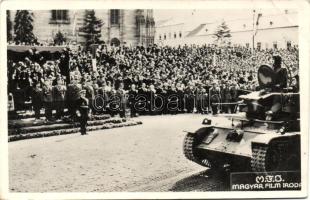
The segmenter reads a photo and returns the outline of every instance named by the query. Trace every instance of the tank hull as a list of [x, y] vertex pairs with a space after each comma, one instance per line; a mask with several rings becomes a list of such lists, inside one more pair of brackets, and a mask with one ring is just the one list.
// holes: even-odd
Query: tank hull
[[[228, 165], [233, 169], [239, 171], [267, 171], [284, 170], [288, 169], [293, 170], [298, 170], [299, 166], [290, 166], [292, 161], [293, 163], [300, 162], [299, 158], [300, 154], [300, 145], [295, 145], [300, 143], [299, 138], [299, 132], [295, 132], [287, 133], [283, 135], [275, 130], [269, 130], [266, 126], [265, 130], [261, 127], [257, 128], [242, 128], [206, 126], [194, 132], [188, 132], [187, 137], [191, 138], [192, 142], [186, 145], [192, 144], [192, 147], [186, 147], [184, 150], [192, 148], [192, 155], [189, 159], [201, 165], [201, 160], [206, 159], [210, 163], [217, 163], [213, 166], [219, 167], [218, 166]], [[284, 160], [287, 158], [291, 159], [294, 154], [293, 160]]]

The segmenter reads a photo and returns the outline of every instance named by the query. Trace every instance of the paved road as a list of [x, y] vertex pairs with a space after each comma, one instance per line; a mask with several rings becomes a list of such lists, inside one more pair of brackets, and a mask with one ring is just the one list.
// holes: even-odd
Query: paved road
[[207, 169], [189, 161], [183, 156], [182, 145], [185, 134], [183, 130], [190, 128], [189, 125], [199, 127], [204, 116], [191, 114], [182, 115], [148, 116], [138, 117], [144, 124], [139, 126], [96, 131], [84, 136], [76, 134], [26, 140], [9, 143], [10, 191], [15, 192], [96, 192], [137, 191], [141, 192], [148, 191], [153, 192], [176, 191], [201, 191], [228, 190], [229, 179], [221, 174], [211, 172]]

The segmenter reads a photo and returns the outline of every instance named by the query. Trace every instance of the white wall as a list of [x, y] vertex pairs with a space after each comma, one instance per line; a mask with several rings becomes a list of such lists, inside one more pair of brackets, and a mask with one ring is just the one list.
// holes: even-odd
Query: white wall
[[[255, 47], [257, 46], [257, 42], [261, 42], [262, 48], [272, 48], [275, 41], [277, 44], [278, 48], [286, 48], [287, 41], [291, 41], [291, 44], [294, 45], [298, 44], [298, 26], [292, 27], [282, 27], [270, 29], [258, 30], [258, 31], [255, 37]], [[159, 40], [158, 34], [156, 37], [155, 43], [162, 45], [175, 46], [187, 44], [196, 44], [200, 45], [213, 43], [216, 39], [211, 35], [194, 36], [190, 37], [186, 37], [174, 39], [173, 38], [164, 40]], [[232, 32], [231, 43], [234, 44], [240, 44], [245, 46], [247, 42], [252, 48], [252, 35], [253, 35], [252, 31], [245, 31], [243, 32]]]

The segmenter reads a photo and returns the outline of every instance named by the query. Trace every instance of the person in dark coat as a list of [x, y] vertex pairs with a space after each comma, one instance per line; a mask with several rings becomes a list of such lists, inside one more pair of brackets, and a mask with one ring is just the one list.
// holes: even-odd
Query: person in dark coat
[[218, 105], [215, 103], [220, 103], [220, 89], [217, 87], [216, 86], [217, 83], [215, 82], [213, 82], [209, 92], [211, 107], [213, 116], [214, 114], [215, 116], [218, 112]]
[[176, 87], [173, 85], [171, 85], [168, 90], [167, 92], [168, 98], [167, 100], [168, 102], [167, 106], [169, 114], [177, 114], [178, 110], [178, 100], [180, 99], [178, 99]]
[[136, 89], [136, 85], [134, 84], [132, 84], [130, 89], [128, 93], [128, 102], [130, 110], [130, 116], [133, 117], [137, 117], [137, 109], [135, 107], [136, 102], [137, 102], [136, 98], [138, 94], [138, 90]]
[[33, 91], [32, 89], [32, 94], [31, 96], [33, 109], [35, 113], [35, 120], [40, 119], [40, 111], [43, 105], [43, 91], [39, 82], [35, 82], [33, 86], [34, 86]]
[[106, 85], [105, 81], [103, 80], [97, 85], [99, 86], [97, 94], [93, 105], [97, 113], [102, 114], [104, 112], [106, 112], [106, 106], [108, 102], [108, 95], [105, 89]]
[[78, 84], [78, 80], [76, 79], [77, 78], [73, 79], [69, 85], [68, 85], [66, 93], [66, 102], [68, 110], [70, 117], [72, 117], [74, 118], [77, 107], [76, 102], [80, 97], [80, 92], [82, 88], [80, 84]]
[[76, 100], [76, 105], [78, 109], [77, 109], [76, 113], [78, 117], [80, 125], [80, 129], [81, 135], [87, 135], [87, 131], [86, 133], [87, 127], [87, 122], [89, 118], [89, 104], [88, 100], [85, 96], [86, 94], [86, 90], [82, 90], [78, 93], [80, 93], [80, 97]]
[[281, 91], [284, 90], [282, 89], [287, 87], [288, 75], [287, 69], [281, 67], [282, 63], [282, 58], [280, 56], [276, 55], [274, 56], [273, 57], [273, 69], [275, 73], [275, 78], [274, 82], [275, 88], [273, 89], [277, 91]]
[[89, 78], [86, 82], [86, 84], [85, 84], [83, 89], [86, 90], [86, 96], [84, 96], [88, 99], [89, 105], [89, 106], [92, 112], [94, 112], [93, 102], [94, 102], [95, 97], [95, 93], [94, 89], [92, 85], [92, 83], [90, 79]]
[[[221, 91], [221, 95], [222, 103], [228, 103], [232, 103], [232, 98], [230, 88], [227, 82], [226, 81], [223, 85], [223, 87]], [[229, 113], [231, 112], [230, 107], [230, 105], [226, 104], [226, 105], [224, 104], [222, 107], [222, 111], [225, 113]]]
[[[232, 86], [230, 87], [231, 99], [232, 102], [237, 102], [238, 100], [238, 91], [237, 84], [234, 82], [232, 82]], [[237, 109], [237, 104], [232, 104], [231, 106], [230, 104], [231, 111], [232, 113], [236, 113]]]
[[[284, 88], [286, 88], [287, 87], [288, 73], [286, 69], [281, 67], [282, 63], [282, 59], [280, 56], [276, 55], [274, 56], [273, 57], [273, 69], [275, 73], [274, 84], [274, 88], [273, 86], [272, 91], [277, 92], [282, 92]], [[271, 108], [266, 113], [266, 120], [272, 120], [277, 117], [277, 116], [281, 110], [282, 105], [281, 104], [281, 98], [280, 96], [276, 96], [273, 98], [273, 102]]]
[[187, 86], [187, 88], [185, 90], [185, 105], [187, 113], [193, 113], [195, 106], [195, 92], [193, 86], [189, 85], [191, 86]]
[[63, 84], [63, 80], [61, 78], [57, 78], [56, 84], [53, 88], [53, 95], [54, 107], [56, 111], [56, 116], [54, 117], [58, 120], [62, 118], [64, 114], [65, 96], [66, 91], [66, 87]]
[[118, 97], [120, 101], [119, 107], [120, 105], [118, 112], [119, 110], [119, 115], [121, 118], [125, 118], [126, 106], [126, 96], [125, 98], [126, 91], [124, 89], [124, 84], [121, 82], [119, 85], [118, 90], [117, 88], [116, 94]]
[[140, 109], [139, 107], [140, 112], [138, 113], [143, 115], [147, 114], [148, 111], [150, 98], [149, 97], [149, 93], [145, 83], [142, 83], [141, 88], [138, 90], [139, 96], [143, 97], [143, 100], [145, 100], [145, 107], [144, 107]]
[[45, 82], [45, 84], [43, 88], [43, 96], [45, 112], [45, 116], [47, 121], [51, 121], [52, 119], [53, 101], [53, 92], [52, 81], [49, 77]]

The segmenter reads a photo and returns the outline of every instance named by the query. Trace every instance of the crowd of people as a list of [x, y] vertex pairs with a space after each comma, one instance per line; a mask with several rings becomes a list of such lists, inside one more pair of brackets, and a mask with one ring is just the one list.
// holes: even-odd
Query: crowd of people
[[[241, 46], [227, 47], [220, 47], [213, 45], [188, 45], [176, 47], [160, 46], [155, 45], [148, 47], [112, 47], [103, 44], [89, 50], [79, 47], [71, 49], [66, 48], [61, 52], [60, 56], [53, 60], [47, 60], [32, 48], [24, 57], [17, 61], [8, 59], [8, 91], [14, 100], [14, 110], [26, 110], [28, 105], [36, 112], [36, 118], [40, 118], [40, 110], [44, 107], [47, 120], [60, 119], [66, 115], [75, 116], [76, 102], [80, 97], [80, 93], [85, 90], [89, 105], [93, 113], [108, 113], [112, 115], [118, 114], [124, 118], [126, 114], [126, 110], [130, 110], [131, 117], [148, 114], [153, 115], [157, 114], [198, 113], [210, 113], [217, 114], [218, 112], [233, 113], [237, 110], [236, 103], [239, 95], [251, 91], [258, 90], [257, 71], [259, 66], [263, 64], [272, 65], [272, 56], [276, 54], [281, 56], [284, 64], [289, 73], [289, 83], [294, 82], [294, 77], [298, 76], [298, 45], [287, 49], [252, 49]], [[52, 116], [52, 110], [56, 110], [56, 115]], [[228, 103], [222, 105], [215, 103]], [[64, 113], [66, 107], [68, 112]]]

